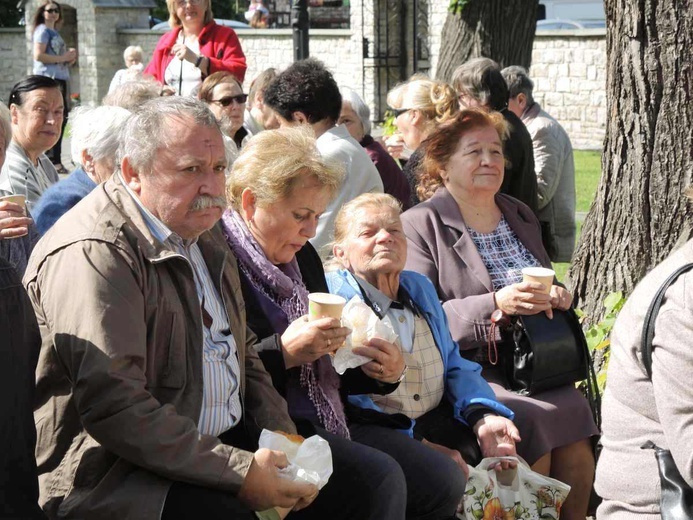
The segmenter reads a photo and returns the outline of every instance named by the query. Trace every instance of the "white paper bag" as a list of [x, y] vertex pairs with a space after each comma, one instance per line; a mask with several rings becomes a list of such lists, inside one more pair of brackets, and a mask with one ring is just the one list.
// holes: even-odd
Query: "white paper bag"
[[[480, 520], [484, 518], [502, 518], [506, 520], [559, 520], [561, 508], [570, 490], [570, 485], [532, 471], [524, 461], [516, 457], [484, 458], [476, 468], [469, 467], [470, 473], [466, 486], [464, 498], [464, 510], [461, 517], [470, 520]], [[517, 462], [517, 467], [498, 473], [494, 468], [502, 459]]]
[[341, 375], [348, 369], [358, 367], [370, 361], [372, 358], [354, 354], [352, 348], [358, 346], [363, 346], [365, 342], [375, 337], [394, 343], [398, 337], [390, 323], [379, 319], [369, 306], [356, 295], [345, 305], [342, 315], [342, 323], [344, 327], [349, 327], [352, 331], [345, 341], [345, 345], [337, 350], [332, 358], [332, 362], [335, 369]]
[[295, 481], [304, 481], [316, 485], [320, 490], [327, 483], [333, 471], [331, 452], [328, 442], [317, 435], [308, 438], [300, 444], [291, 441], [283, 435], [263, 428], [259, 441], [259, 447], [285, 452], [290, 464], [281, 471], [282, 475]]

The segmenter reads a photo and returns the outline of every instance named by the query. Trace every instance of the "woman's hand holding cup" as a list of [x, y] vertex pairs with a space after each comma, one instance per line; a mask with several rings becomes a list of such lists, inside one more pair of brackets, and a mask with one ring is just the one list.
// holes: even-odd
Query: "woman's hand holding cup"
[[13, 195], [0, 198], [0, 239], [18, 238], [28, 234], [28, 226], [32, 224], [33, 220], [26, 216], [25, 197], [21, 195]]
[[533, 315], [542, 312], [551, 311], [551, 295], [547, 294], [545, 286], [541, 283], [532, 281], [525, 281], [507, 286], [497, 291], [494, 296], [497, 308], [509, 315]]
[[342, 346], [347, 336], [352, 331], [348, 328], [341, 326], [340, 320], [331, 317], [327, 317], [310, 320], [307, 315], [293, 321], [281, 336], [282, 349], [286, 368], [291, 368], [315, 361], [324, 355], [335, 351]]

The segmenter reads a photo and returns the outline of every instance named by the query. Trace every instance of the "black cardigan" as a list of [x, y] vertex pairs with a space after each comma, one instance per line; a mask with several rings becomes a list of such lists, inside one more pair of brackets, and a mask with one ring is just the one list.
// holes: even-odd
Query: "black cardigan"
[[[266, 369], [272, 377], [273, 384], [282, 396], [286, 396], [286, 386], [288, 378], [291, 373], [298, 375], [299, 367], [286, 369], [280, 345], [280, 336], [272, 327], [258, 299], [258, 295], [243, 272], [239, 269], [242, 290], [245, 303], [247, 324], [260, 340], [257, 346], [258, 353]], [[329, 292], [325, 278], [324, 271], [320, 257], [309, 242], [297, 252], [296, 256], [303, 281], [309, 292]], [[360, 368], [347, 370], [341, 377], [341, 383], [340, 392], [343, 400], [346, 404], [346, 396], [350, 394], [366, 394], [370, 393], [387, 394], [397, 388], [398, 384], [383, 384], [365, 375]]]

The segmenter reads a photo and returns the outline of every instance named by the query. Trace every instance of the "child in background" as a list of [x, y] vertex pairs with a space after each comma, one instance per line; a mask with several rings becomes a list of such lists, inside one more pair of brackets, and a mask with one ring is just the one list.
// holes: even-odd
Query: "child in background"
[[144, 68], [142, 61], [143, 55], [143, 49], [139, 46], [130, 46], [125, 49], [123, 56], [125, 62], [126, 68], [117, 71], [113, 78], [109, 88], [109, 94], [117, 87], [124, 83], [139, 79]]

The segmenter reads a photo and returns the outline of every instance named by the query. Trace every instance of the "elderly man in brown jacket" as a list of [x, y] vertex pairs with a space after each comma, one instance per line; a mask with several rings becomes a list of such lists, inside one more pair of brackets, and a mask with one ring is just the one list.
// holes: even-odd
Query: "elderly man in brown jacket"
[[282, 400], [252, 348], [257, 338], [247, 329], [235, 259], [215, 226], [225, 206], [224, 181], [228, 164], [221, 133], [210, 111], [197, 101], [180, 98], [162, 98], [151, 102], [128, 120], [119, 151], [120, 170], [70, 211], [47, 234], [34, 251], [24, 281], [38, 318], [43, 341], [37, 372], [36, 420], [38, 436], [36, 455], [40, 478], [40, 503], [50, 517], [87, 519], [256, 518], [252, 512], [278, 506], [300, 509], [316, 498], [316, 487], [282, 478], [277, 470], [287, 464], [283, 453], [257, 449], [257, 437], [261, 427], [296, 432]]

